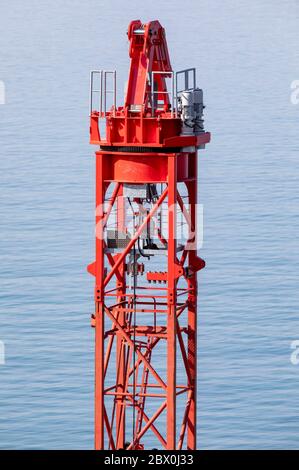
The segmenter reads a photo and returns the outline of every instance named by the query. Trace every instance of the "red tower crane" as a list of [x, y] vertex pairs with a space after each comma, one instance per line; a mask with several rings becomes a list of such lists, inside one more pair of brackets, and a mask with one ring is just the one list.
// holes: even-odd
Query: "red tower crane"
[[96, 245], [95, 262], [88, 266], [88, 270], [95, 278], [95, 312], [92, 316], [92, 325], [95, 329], [95, 449], [126, 449], [163, 448], [170, 449], [196, 449], [196, 395], [197, 273], [206, 263], [197, 255], [196, 222], [198, 149], [210, 141], [210, 133], [204, 132], [202, 90], [196, 87], [196, 69], [187, 69], [174, 73], [170, 63], [164, 28], [156, 20], [143, 25], [140, 20], [131, 22], [128, 29], [130, 64], [129, 78], [123, 106], [116, 106], [116, 71], [91, 71], [90, 106], [90, 143], [100, 146], [96, 153]]

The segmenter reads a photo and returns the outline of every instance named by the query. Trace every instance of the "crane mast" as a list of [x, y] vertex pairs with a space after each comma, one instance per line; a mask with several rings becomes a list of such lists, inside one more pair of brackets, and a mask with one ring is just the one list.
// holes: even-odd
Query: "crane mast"
[[90, 143], [100, 147], [95, 153], [96, 224], [95, 260], [87, 269], [95, 278], [95, 310], [90, 320], [95, 330], [95, 448], [139, 450], [151, 448], [173, 449], [196, 449], [197, 273], [206, 263], [198, 256], [197, 223], [198, 149], [203, 149], [210, 140], [210, 135], [203, 127], [203, 94], [196, 84], [196, 70], [192, 68], [176, 72], [172, 71], [164, 29], [157, 20], [144, 24], [138, 20], [130, 23], [128, 30], [130, 65], [129, 77], [123, 105], [118, 106], [116, 101], [117, 75], [115, 70], [95, 70], [91, 72], [90, 95]]

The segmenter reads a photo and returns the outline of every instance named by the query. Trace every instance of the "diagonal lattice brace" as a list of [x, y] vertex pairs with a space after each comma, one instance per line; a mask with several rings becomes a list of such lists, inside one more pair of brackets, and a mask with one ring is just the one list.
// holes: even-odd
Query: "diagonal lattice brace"
[[147, 225], [168, 194], [168, 188], [166, 188], [151, 210], [145, 218], [123, 252], [121, 254], [115, 263], [112, 269], [109, 273], [104, 281], [104, 288], [108, 284], [118, 268], [132, 248]]
[[129, 336], [124, 330], [123, 328], [110, 311], [105, 305], [104, 309], [108, 317], [114, 322], [116, 327], [128, 344], [130, 346], [134, 349], [135, 348], [136, 353], [138, 357], [145, 365], [149, 370], [158, 382], [162, 388], [166, 390], [167, 387], [165, 383], [159, 375], [151, 365], [146, 358], [141, 352], [138, 348], [135, 347], [134, 343]]

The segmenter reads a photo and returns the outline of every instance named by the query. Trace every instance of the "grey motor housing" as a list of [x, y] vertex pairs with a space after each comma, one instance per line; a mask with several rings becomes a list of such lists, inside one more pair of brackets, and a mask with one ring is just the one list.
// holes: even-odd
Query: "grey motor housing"
[[178, 110], [180, 114], [182, 122], [182, 130], [181, 135], [197, 135], [204, 132], [204, 127], [203, 112], [204, 108], [203, 99], [203, 91], [199, 88], [188, 90], [184, 90], [179, 92], [177, 97], [178, 101]]

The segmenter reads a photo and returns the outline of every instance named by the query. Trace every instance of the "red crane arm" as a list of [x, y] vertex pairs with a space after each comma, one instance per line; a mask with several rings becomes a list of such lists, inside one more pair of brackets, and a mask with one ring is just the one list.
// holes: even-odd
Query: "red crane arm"
[[[130, 43], [129, 55], [131, 60], [127, 90], [125, 101], [125, 106], [130, 110], [137, 110], [144, 105], [145, 109], [150, 99], [150, 87], [149, 74], [153, 71], [170, 72], [172, 71], [164, 29], [158, 21], [152, 21], [144, 25], [140, 20], [135, 20], [130, 23], [128, 30], [128, 36]], [[163, 75], [155, 74], [155, 92], [159, 91], [163, 92], [167, 91], [165, 80], [167, 74]], [[165, 104], [169, 105], [169, 98], [167, 93], [157, 94], [157, 99], [164, 100]]]

